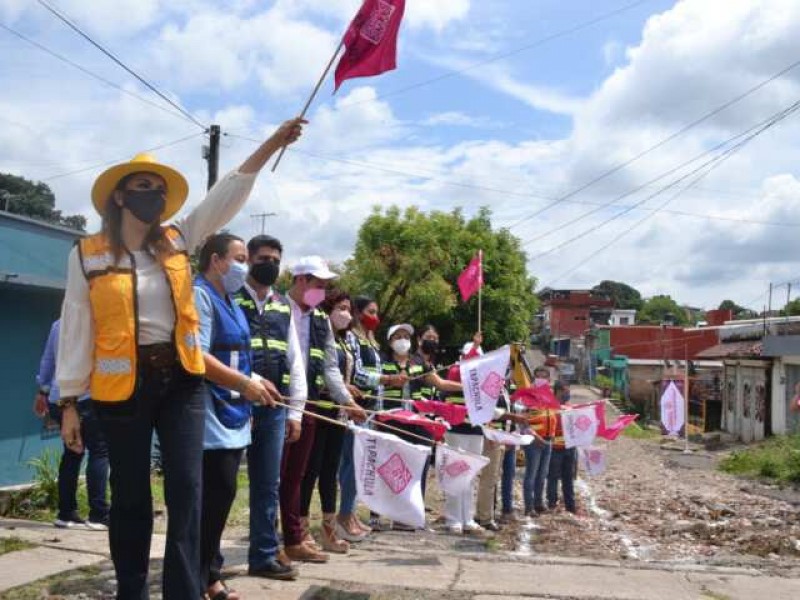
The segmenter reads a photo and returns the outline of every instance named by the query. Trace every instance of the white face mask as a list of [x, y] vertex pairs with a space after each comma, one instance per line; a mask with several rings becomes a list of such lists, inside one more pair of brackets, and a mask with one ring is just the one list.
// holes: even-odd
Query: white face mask
[[549, 384], [549, 380], [544, 378], [536, 378], [534, 381], [534, 386], [537, 387], [548, 386]]
[[404, 356], [408, 354], [410, 350], [411, 346], [411, 341], [408, 339], [398, 339], [391, 342], [391, 347], [397, 355]]
[[336, 331], [340, 331], [346, 329], [350, 324], [352, 320], [352, 316], [349, 312], [337, 310], [332, 312], [330, 316], [331, 322], [333, 326]]

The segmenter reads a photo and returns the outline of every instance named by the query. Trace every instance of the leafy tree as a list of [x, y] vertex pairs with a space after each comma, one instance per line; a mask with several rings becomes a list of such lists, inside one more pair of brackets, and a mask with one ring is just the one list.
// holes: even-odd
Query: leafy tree
[[800, 298], [796, 298], [785, 305], [783, 313], [789, 316], [796, 316], [800, 315]]
[[0, 205], [6, 211], [78, 230], [85, 231], [87, 222], [85, 217], [81, 215], [75, 215], [63, 216], [60, 210], [55, 209], [55, 196], [47, 184], [40, 182], [33, 182], [18, 176], [0, 173]]
[[480, 248], [484, 252], [483, 329], [486, 348], [493, 348], [511, 341], [527, 339], [530, 321], [538, 304], [533, 291], [536, 281], [526, 273], [526, 258], [518, 240], [505, 229], [492, 231], [489, 210], [484, 208], [476, 217], [467, 220], [460, 211], [423, 213], [415, 207], [402, 211], [395, 206], [383, 211], [377, 207], [360, 228], [354, 254], [344, 265], [342, 286], [353, 294], [366, 294], [375, 298], [381, 310], [384, 325], [407, 321], [417, 326], [431, 321], [439, 329], [443, 344], [459, 345], [470, 339], [477, 326], [477, 298], [473, 297], [466, 303], [461, 302], [456, 283], [457, 277]]
[[615, 308], [622, 309], [630, 309], [639, 310], [642, 306], [643, 302], [642, 297], [638, 290], [624, 283], [606, 280], [600, 282], [601, 283], [594, 287], [592, 291], [604, 294], [610, 297], [614, 302]]
[[685, 325], [688, 321], [686, 313], [670, 295], [656, 295], [644, 301], [642, 307], [637, 314], [638, 322], [645, 324], [659, 324], [663, 322], [667, 316], [671, 316], [677, 325]]
[[721, 310], [731, 310], [735, 319], [750, 319], [758, 317], [758, 313], [737, 304], [733, 300], [726, 299], [721, 302], [718, 308]]

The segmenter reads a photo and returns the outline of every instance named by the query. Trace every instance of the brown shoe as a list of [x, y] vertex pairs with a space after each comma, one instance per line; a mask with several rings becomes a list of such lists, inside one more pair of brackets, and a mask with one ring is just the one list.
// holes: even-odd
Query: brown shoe
[[329, 558], [329, 555], [318, 551], [302, 543], [292, 546], [286, 546], [285, 551], [286, 555], [292, 560], [303, 562], [320, 563], [328, 562]]
[[323, 518], [321, 530], [321, 540], [322, 550], [334, 553], [344, 554], [348, 553], [350, 545], [346, 540], [339, 539], [336, 533], [336, 521], [334, 515], [330, 515]]
[[276, 556], [276, 560], [281, 564], [287, 567], [292, 567], [292, 561], [287, 555], [284, 548], [280, 548]]

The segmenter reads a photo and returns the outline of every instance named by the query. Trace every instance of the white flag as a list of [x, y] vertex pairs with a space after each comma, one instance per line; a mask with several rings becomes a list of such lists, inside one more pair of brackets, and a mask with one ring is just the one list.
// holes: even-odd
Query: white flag
[[683, 396], [673, 380], [671, 381], [661, 397], [661, 422], [669, 435], [679, 435], [680, 431], [684, 425], [685, 419], [685, 405]]
[[579, 449], [579, 455], [583, 469], [588, 475], [593, 477], [598, 476], [605, 472], [606, 468], [606, 453], [605, 448], [597, 446], [583, 447]]
[[456, 448], [441, 444], [436, 447], [436, 467], [437, 479], [440, 487], [445, 493], [456, 496], [465, 492], [471, 485], [477, 475], [489, 462], [489, 458], [460, 450]]
[[506, 345], [499, 349], [471, 359], [465, 360], [460, 363], [460, 371], [463, 393], [470, 421], [474, 425], [482, 425], [492, 420], [497, 402], [505, 385], [505, 375], [508, 368], [510, 357], [510, 347]]
[[564, 436], [565, 448], [591, 446], [596, 436], [599, 426], [599, 419], [594, 404], [582, 407], [562, 410], [561, 415]]
[[356, 469], [357, 496], [373, 511], [390, 519], [412, 526], [421, 527], [425, 526], [425, 512], [421, 489], [421, 476], [427, 459], [430, 454], [430, 448], [405, 442], [392, 434], [360, 428], [351, 427], [354, 437], [354, 462]]
[[534, 436], [529, 434], [520, 434], [513, 432], [508, 432], [487, 427], [482, 427], [484, 435], [488, 440], [505, 445], [514, 446], [522, 446], [531, 444], [534, 440]]

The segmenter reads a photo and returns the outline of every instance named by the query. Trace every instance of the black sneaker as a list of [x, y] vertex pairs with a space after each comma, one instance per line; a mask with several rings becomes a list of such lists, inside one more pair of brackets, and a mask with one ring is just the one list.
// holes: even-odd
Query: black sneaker
[[256, 568], [251, 566], [248, 570], [248, 575], [254, 577], [260, 577], [279, 580], [294, 580], [298, 577], [299, 573], [295, 567], [285, 565], [274, 559], [264, 565]]

